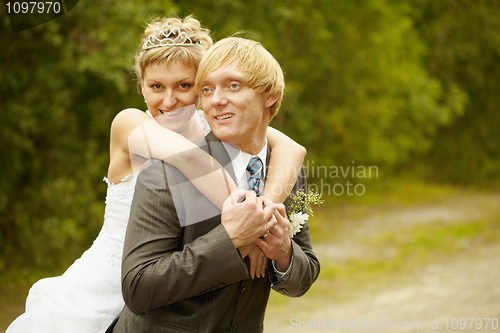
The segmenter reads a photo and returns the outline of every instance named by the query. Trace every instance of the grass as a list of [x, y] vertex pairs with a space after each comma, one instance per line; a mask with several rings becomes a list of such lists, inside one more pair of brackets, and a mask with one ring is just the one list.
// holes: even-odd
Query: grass
[[5, 272], [0, 275], [0, 310], [0, 332], [3, 332], [17, 316], [24, 312], [25, 302], [29, 289], [33, 284], [35, 282], [43, 278], [60, 275], [64, 272], [64, 268], [40, 269], [17, 268], [19, 269], [3, 271]]
[[365, 284], [378, 280], [383, 280], [392, 275], [402, 273], [413, 273], [421, 267], [433, 262], [440, 262], [451, 256], [455, 256], [476, 246], [500, 241], [500, 221], [496, 218], [492, 217], [486, 219], [457, 224], [438, 223], [412, 226], [368, 237], [363, 237], [358, 240], [365, 248], [366, 256], [350, 258], [340, 262], [327, 261], [322, 264], [321, 278], [339, 286], [344, 290], [354, 290]]
[[329, 196], [326, 196], [326, 204], [331, 207], [340, 206], [349, 206], [353, 205], [358, 206], [382, 206], [390, 208], [398, 208], [412, 206], [416, 204], [422, 204], [431, 203], [445, 199], [463, 192], [474, 192], [477, 190], [470, 188], [465, 188], [444, 184], [440, 184], [425, 182], [410, 176], [403, 176], [396, 178], [384, 178], [370, 179], [365, 182], [359, 182], [364, 185], [365, 190], [363, 195], [356, 195], [353, 191], [350, 196], [345, 193], [340, 196], [335, 195], [332, 190]]
[[313, 207], [314, 215], [311, 219], [311, 236], [314, 243], [322, 243], [332, 241], [345, 236], [340, 230], [346, 226], [344, 222], [395, 211], [419, 207], [423, 208], [448, 203], [452, 200], [461, 201], [465, 206], [470, 204], [464, 201], [471, 197], [499, 193], [499, 190], [470, 187], [462, 187], [443, 184], [428, 183], [408, 176], [399, 178], [379, 179], [365, 185], [366, 190], [363, 196], [349, 196], [345, 195], [339, 196], [332, 195], [328, 196], [324, 195], [325, 203], [319, 207]]

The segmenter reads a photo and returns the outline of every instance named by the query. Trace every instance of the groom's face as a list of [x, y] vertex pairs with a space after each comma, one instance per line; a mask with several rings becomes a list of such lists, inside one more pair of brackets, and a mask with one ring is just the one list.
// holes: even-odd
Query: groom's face
[[248, 86], [244, 75], [237, 67], [235, 62], [207, 74], [200, 84], [202, 95], [202, 103], [206, 118], [215, 136], [224, 142], [237, 144], [242, 151], [251, 154], [256, 154], [264, 147], [265, 137], [270, 116], [269, 108], [273, 103], [266, 94]]

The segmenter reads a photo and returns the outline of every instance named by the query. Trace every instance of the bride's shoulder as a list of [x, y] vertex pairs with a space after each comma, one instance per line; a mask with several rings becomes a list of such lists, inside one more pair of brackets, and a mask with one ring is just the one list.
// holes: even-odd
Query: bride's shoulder
[[141, 110], [133, 108], [129, 108], [121, 111], [116, 115], [112, 122], [111, 127], [111, 131], [130, 131], [137, 127], [138, 125], [151, 119], [151, 117], [145, 112]]
[[147, 120], [152, 118], [151, 117], [148, 113], [138, 109], [132, 108], [128, 108], [121, 111], [117, 114], [113, 120], [113, 123], [132, 122], [133, 122], [138, 119], [143, 119]]

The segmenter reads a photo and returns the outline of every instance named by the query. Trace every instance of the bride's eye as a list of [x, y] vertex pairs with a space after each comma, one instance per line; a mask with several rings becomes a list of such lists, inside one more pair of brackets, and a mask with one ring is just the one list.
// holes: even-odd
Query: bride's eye
[[231, 85], [230, 83], [230, 88], [234, 90], [239, 88], [240, 86], [240, 84], [236, 83], [232, 83]]
[[188, 83], [182, 83], [181, 85], [180, 83], [180, 88], [184, 89], [188, 89], [192, 87], [192, 84]]
[[161, 85], [159, 84], [153, 84], [150, 86], [153, 90], [157, 90], [161, 88]]

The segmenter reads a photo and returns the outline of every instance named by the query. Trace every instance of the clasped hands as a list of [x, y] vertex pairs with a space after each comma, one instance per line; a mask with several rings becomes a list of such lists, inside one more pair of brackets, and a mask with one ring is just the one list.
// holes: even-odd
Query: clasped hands
[[240, 251], [240, 253], [243, 258], [248, 255], [251, 261], [250, 266], [250, 274], [251, 278], [264, 276], [267, 263], [267, 259], [275, 260], [276, 268], [283, 272], [287, 270], [290, 264], [290, 257], [292, 249], [291, 242], [289, 237], [290, 223], [286, 217], [286, 210], [283, 204], [276, 204], [264, 197], [257, 197], [254, 191], [246, 191], [237, 189], [233, 191], [226, 201], [224, 202], [221, 221], [236, 248]]

